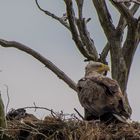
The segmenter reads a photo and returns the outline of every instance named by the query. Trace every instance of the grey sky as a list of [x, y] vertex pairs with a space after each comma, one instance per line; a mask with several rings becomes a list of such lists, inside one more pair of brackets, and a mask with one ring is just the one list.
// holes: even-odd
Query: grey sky
[[[0, 0], [0, 15], [1, 19], [0, 26], [0, 38], [11, 40], [15, 40], [25, 44], [36, 50], [49, 59], [54, 63], [69, 76], [76, 82], [84, 75], [84, 66], [86, 65], [83, 61], [84, 59], [78, 51], [75, 46], [72, 40], [69, 32], [61, 25], [49, 17], [48, 17], [38, 10], [33, 0]], [[73, 108], [77, 108], [81, 112], [83, 112], [78, 100], [76, 93], [71, 89], [62, 81], [57, 78], [51, 71], [46, 68], [39, 62], [30, 56], [24, 53], [13, 48], [8, 49], [0, 48], [0, 68], [3, 72], [0, 72], [0, 87], [5, 104], [7, 103], [6, 90], [4, 84], [8, 85], [9, 88], [10, 102], [9, 108], [17, 108], [27, 106], [32, 106], [34, 101], [37, 106], [42, 106], [59, 111], [63, 110], [66, 113], [75, 113]], [[140, 46], [136, 53], [131, 71], [131, 74], [129, 79], [128, 92], [129, 98], [133, 111], [132, 118], [136, 120], [140, 120], [140, 116], [139, 107], [140, 103], [139, 99], [140, 97], [139, 93], [140, 71], [140, 66], [139, 62], [140, 56]], [[89, 1], [85, 7], [85, 16], [92, 17], [92, 21], [89, 24], [89, 29], [94, 39], [96, 45], [100, 51], [104, 45], [106, 41], [98, 22], [96, 15], [95, 10], [93, 10], [90, 2]], [[44, 0], [40, 0], [43, 7], [55, 12], [56, 14], [61, 16], [64, 12], [64, 6], [63, 1], [49, 0], [47, 2]], [[36, 112], [37, 115], [41, 117], [41, 118], [45, 116], [47, 112], [41, 110]], [[116, 10], [113, 12], [111, 7], [112, 14], [115, 21], [118, 14]]]

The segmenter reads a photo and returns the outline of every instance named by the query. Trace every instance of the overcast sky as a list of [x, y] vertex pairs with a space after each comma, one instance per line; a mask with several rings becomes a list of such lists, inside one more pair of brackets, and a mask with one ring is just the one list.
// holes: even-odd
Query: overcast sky
[[[84, 67], [87, 63], [83, 62], [84, 59], [77, 49], [71, 38], [70, 33], [61, 25], [51, 18], [46, 16], [45, 14], [38, 10], [35, 4], [34, 0], [0, 0], [0, 38], [8, 40], [14, 40], [22, 43], [34, 49], [43, 55], [54, 63], [70, 77], [76, 82], [82, 77], [84, 76]], [[28, 106], [33, 106], [34, 101], [37, 106], [41, 106], [46, 107], [55, 111], [63, 111], [66, 113], [75, 113], [73, 108], [77, 108], [82, 114], [83, 110], [79, 103], [76, 93], [71, 89], [62, 81], [54, 74], [43, 65], [32, 57], [20, 51], [13, 48], [8, 49], [0, 48], [0, 70], [3, 70], [0, 73], [0, 88], [5, 105], [7, 104], [6, 88], [5, 85], [7, 85], [9, 90], [10, 101], [9, 108], [18, 108]], [[139, 110], [140, 102], [139, 86], [140, 78], [140, 46], [137, 50], [132, 67], [131, 72], [129, 79], [128, 92], [129, 99], [133, 110], [132, 119], [136, 120], [140, 120], [140, 114]], [[101, 51], [105, 44], [106, 40], [100, 27], [97, 19], [95, 10], [94, 10], [92, 5], [89, 0], [84, 9], [86, 17], [92, 17], [92, 21], [87, 25], [89, 25], [89, 29], [99, 52]], [[59, 1], [53, 0], [40, 0], [42, 7], [54, 12], [56, 15], [62, 16], [65, 11], [65, 7], [63, 3], [63, 0]], [[48, 112], [42, 110], [35, 113], [38, 117], [44, 118], [43, 117], [50, 112]], [[113, 16], [114, 22], [116, 22], [118, 15], [117, 11], [113, 11], [111, 6], [111, 12]], [[33, 110], [29, 110], [29, 112], [33, 112]]]

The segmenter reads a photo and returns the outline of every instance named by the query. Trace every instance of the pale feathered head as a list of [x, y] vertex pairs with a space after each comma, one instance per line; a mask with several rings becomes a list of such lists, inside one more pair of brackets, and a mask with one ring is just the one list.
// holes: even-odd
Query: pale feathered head
[[90, 61], [85, 68], [85, 74], [88, 75], [94, 72], [101, 74], [104, 74], [105, 72], [110, 70], [109, 66], [99, 62], [91, 61]]

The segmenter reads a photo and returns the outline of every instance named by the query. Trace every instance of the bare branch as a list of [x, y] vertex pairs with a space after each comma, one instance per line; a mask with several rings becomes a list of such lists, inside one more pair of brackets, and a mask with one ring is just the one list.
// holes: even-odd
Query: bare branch
[[94, 44], [94, 41], [91, 39], [90, 34], [87, 28], [85, 19], [83, 18], [84, 19], [79, 19], [77, 20], [77, 24], [81, 39], [85, 47], [85, 48], [89, 55], [94, 56], [95, 59], [93, 60], [97, 60], [98, 56], [98, 54], [96, 48]]
[[[116, 34], [122, 36], [123, 36], [123, 33], [125, 28], [127, 24], [127, 23], [123, 15], [122, 16], [121, 14], [120, 19], [116, 28]], [[133, 16], [135, 13], [136, 13], [140, 6], [138, 4], [134, 4], [130, 10]]]
[[28, 54], [32, 56], [42, 63], [49, 69], [54, 73], [67, 84], [74, 90], [77, 91], [76, 85], [77, 84], [73, 81], [62, 71], [49, 60], [48, 59], [44, 57], [40, 54], [34, 50], [30, 48], [29, 47], [17, 42], [13, 41], [8, 41], [1, 39], [0, 40], [0, 44], [1, 46], [6, 48], [11, 47], [16, 48], [27, 53]]
[[54, 109], [49, 109], [45, 107], [33, 106], [26, 106], [28, 107], [18, 108], [18, 110], [21, 109], [33, 109], [38, 110], [36, 109], [41, 109], [51, 112], [51, 114], [54, 118], [54, 115], [58, 115], [52, 110]]
[[84, 0], [76, 0], [77, 5], [78, 9], [78, 15], [79, 19], [77, 19], [77, 23], [76, 21], [78, 28], [78, 30], [80, 35], [81, 41], [82, 41], [84, 45], [84, 50], [85, 48], [88, 54], [89, 55], [94, 56], [94, 61], [97, 60], [98, 56], [98, 54], [96, 48], [94, 44], [94, 41], [91, 39], [90, 34], [88, 31], [86, 24], [88, 22], [84, 19], [86, 18], [83, 18], [82, 12], [83, 8]]
[[77, 29], [77, 25], [75, 24], [77, 24], [77, 20], [75, 16], [75, 13], [74, 13], [72, 0], [65, 0], [66, 7], [68, 19], [69, 20], [70, 28], [72, 35], [72, 37], [77, 47], [81, 53], [85, 57], [89, 60], [94, 60], [98, 59], [96, 57], [98, 56], [92, 55], [86, 50], [86, 49], [82, 41], [81, 40], [80, 35], [79, 37], [79, 33]]
[[75, 107], [74, 109], [79, 116], [82, 120], [86, 120], [84, 118]]
[[73, 39], [75, 42], [77, 47], [82, 54], [86, 57], [87, 57], [86, 53], [87, 54], [84, 48], [83, 49], [83, 45], [79, 37], [78, 30], [77, 32], [76, 22], [75, 15], [72, 5], [72, 1], [70, 0], [65, 0], [65, 2], [67, 10], [67, 14], [70, 26]]
[[[117, 28], [120, 28], [118, 29], [122, 28], [122, 31], [126, 26], [126, 21], [123, 15], [121, 15]], [[133, 16], [135, 14], [139, 8], [139, 5], [138, 4], [134, 4], [130, 10]]]
[[111, 0], [110, 0], [113, 5], [117, 8], [121, 15], [123, 15], [128, 23], [129, 23], [134, 20], [133, 14], [131, 12], [124, 3], [121, 3], [115, 2]]
[[45, 14], [49, 16], [58, 21], [63, 25], [69, 30], [70, 30], [68, 23], [62, 18], [61, 18], [50, 12], [41, 8], [38, 2], [38, 0], [35, 0], [36, 4], [40, 11], [44, 12]]
[[123, 46], [122, 50], [126, 64], [128, 70], [127, 75], [129, 75], [130, 68], [133, 60], [134, 55], [140, 41], [140, 25], [138, 21], [134, 21], [136, 22], [133, 22], [133, 24], [129, 25], [128, 26], [127, 36]]
[[112, 22], [111, 16], [108, 10], [105, 0], [92, 0], [97, 12], [100, 22], [105, 33], [108, 39], [110, 39], [110, 37], [112, 34], [112, 33], [115, 29], [115, 28]]
[[78, 9], [78, 11], [79, 19], [82, 19], [82, 13], [84, 0], [76, 0], [77, 5]]
[[[68, 29], [72, 32], [73, 40], [75, 41], [76, 45], [79, 50], [84, 56], [85, 57], [90, 60], [94, 60], [98, 58], [96, 58], [97, 56], [98, 55], [94, 56], [93, 56], [85, 49], [83, 44], [79, 37], [78, 32], [76, 28], [77, 28], [75, 24], [75, 17], [73, 14], [73, 19], [69, 20], [69, 22], [71, 26], [70, 28], [68, 23], [67, 23], [65, 18], [61, 17], [61, 18], [50, 12], [41, 8], [38, 2], [38, 0], [35, 0], [36, 4], [39, 9], [40, 10], [46, 14], [47, 15], [57, 20], [58, 21]], [[83, 0], [76, 0], [78, 6], [79, 12], [79, 17], [82, 17], [82, 12]], [[67, 13], [65, 16], [67, 16], [68, 12]], [[73, 11], [72, 11], [73, 13], [75, 12]], [[65, 3], [67, 3], [66, 1]], [[71, 10], [73, 10], [72, 8]]]
[[104, 63], [106, 63], [106, 58], [110, 49], [110, 43], [108, 42], [103, 49], [100, 55], [100, 61]]
[[140, 0], [113, 0], [114, 2], [121, 3], [128, 2], [132, 2], [138, 4], [140, 4]]
[[137, 11], [139, 9], [140, 5], [136, 4], [135, 3], [131, 9], [131, 13], [134, 15]]

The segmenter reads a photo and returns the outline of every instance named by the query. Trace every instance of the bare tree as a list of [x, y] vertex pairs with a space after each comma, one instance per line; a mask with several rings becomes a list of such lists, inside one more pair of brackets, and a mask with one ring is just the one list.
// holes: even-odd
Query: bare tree
[[[48, 16], [49, 16], [61, 23], [71, 33], [73, 41], [74, 41], [77, 48], [87, 61], [91, 60], [94, 61], [100, 61], [106, 64], [106, 58], [110, 52], [111, 60], [111, 64], [112, 78], [117, 80], [126, 98], [128, 104], [127, 105], [128, 113], [129, 111], [131, 115], [131, 108], [128, 101], [126, 92], [129, 74], [134, 55], [140, 41], [140, 14], [137, 18], [133, 16], [138, 11], [139, 5], [139, 0], [119, 1], [121, 0], [109, 0], [110, 3], [119, 11], [120, 15], [119, 20], [117, 25], [114, 25], [112, 21], [111, 15], [108, 9], [107, 5], [107, 1], [103, 0], [92, 0], [93, 5], [96, 10], [102, 28], [107, 39], [107, 42], [100, 55], [98, 53], [94, 41], [91, 37], [86, 24], [90, 21], [90, 18], [83, 17], [83, 6], [86, 1], [82, 0], [63, 0], [66, 7], [66, 13], [63, 17], [59, 17], [47, 10], [42, 9], [39, 4], [37, 0], [35, 0], [37, 7]], [[0, 39], [0, 43], [1, 47], [6, 47], [4, 48], [12, 47], [16, 48], [27, 53], [31, 55], [42, 63], [48, 68], [52, 71], [61, 79], [74, 90], [77, 92], [76, 83], [50, 61], [46, 58], [34, 50], [29, 47], [15, 41], [9, 41]], [[78, 9], [77, 18], [74, 9], [74, 2], [75, 1]], [[127, 30], [126, 39], [123, 38], [125, 29]]]

